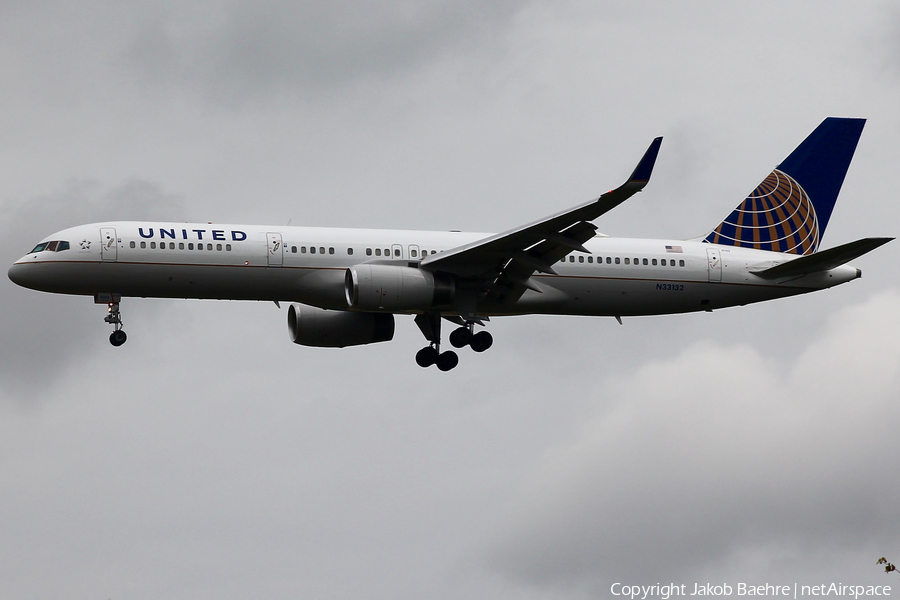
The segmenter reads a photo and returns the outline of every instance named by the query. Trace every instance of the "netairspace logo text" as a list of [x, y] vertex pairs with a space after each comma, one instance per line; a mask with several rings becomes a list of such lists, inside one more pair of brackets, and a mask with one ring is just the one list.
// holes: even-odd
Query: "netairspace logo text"
[[682, 584], [629, 585], [618, 582], [613, 584], [610, 589], [613, 596], [629, 598], [631, 600], [646, 600], [651, 599], [668, 600], [674, 597], [696, 596], [711, 597], [734, 596], [760, 596], [798, 598], [805, 597], [842, 597], [846, 598], [885, 597], [891, 595], [891, 586], [847, 585], [839, 583], [812, 585], [800, 585], [796, 583], [788, 585], [738, 583], [733, 586], [727, 583], [719, 584], [706, 583]]

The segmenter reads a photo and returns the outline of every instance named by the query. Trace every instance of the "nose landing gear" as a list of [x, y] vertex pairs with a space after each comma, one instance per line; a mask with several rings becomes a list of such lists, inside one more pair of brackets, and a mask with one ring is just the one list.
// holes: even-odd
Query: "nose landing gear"
[[110, 334], [109, 339], [111, 345], [118, 347], [124, 344], [128, 337], [122, 328], [123, 326], [119, 304], [121, 297], [117, 294], [98, 294], [95, 298], [95, 303], [106, 303], [108, 307], [108, 313], [104, 321], [114, 326], [114, 331]]

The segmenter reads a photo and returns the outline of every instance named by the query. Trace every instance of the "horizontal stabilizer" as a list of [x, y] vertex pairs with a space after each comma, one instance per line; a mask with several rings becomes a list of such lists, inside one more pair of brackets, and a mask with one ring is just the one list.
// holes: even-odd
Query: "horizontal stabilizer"
[[835, 268], [869, 252], [894, 239], [895, 238], [865, 238], [850, 243], [785, 262], [772, 267], [765, 265], [757, 272], [753, 267], [749, 271], [764, 279], [775, 279], [787, 277], [797, 277], [812, 273], [825, 271]]

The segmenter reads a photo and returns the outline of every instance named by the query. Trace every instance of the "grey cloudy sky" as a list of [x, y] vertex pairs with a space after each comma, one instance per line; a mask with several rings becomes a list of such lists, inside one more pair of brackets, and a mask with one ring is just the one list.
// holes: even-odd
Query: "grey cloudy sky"
[[[419, 370], [412, 357], [424, 342], [410, 319], [400, 319], [393, 343], [335, 351], [296, 347], [286, 339], [286, 313], [271, 304], [132, 299], [122, 304], [129, 342], [119, 350], [109, 346], [103, 310], [88, 299], [39, 294], [0, 282], [0, 598], [601, 598], [613, 582], [896, 583], [873, 564], [882, 554], [900, 561], [895, 421], [900, 375], [898, 248], [890, 244], [857, 261], [864, 278], [819, 294], [706, 314], [625, 320], [519, 316], [490, 323], [496, 344], [485, 355], [464, 354], [456, 371]], [[0, 255], [7, 266], [53, 230], [89, 221], [129, 218], [500, 231], [582, 202], [623, 181], [653, 136], [666, 136], [654, 176], [646, 191], [597, 222], [608, 235], [688, 238], [708, 232], [826, 116], [860, 116], [869, 120], [824, 241], [826, 247], [870, 235], [897, 235], [900, 147], [900, 15], [893, 2], [497, 2], [475, 7], [436, 0], [416, 3], [288, 2], [0, 3]]]

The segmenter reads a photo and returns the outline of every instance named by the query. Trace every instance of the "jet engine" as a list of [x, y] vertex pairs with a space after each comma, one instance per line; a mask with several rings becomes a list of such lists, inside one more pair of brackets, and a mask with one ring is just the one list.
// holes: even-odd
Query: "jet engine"
[[305, 305], [293, 304], [288, 308], [288, 323], [290, 339], [297, 344], [318, 347], [342, 347], [389, 341], [394, 337], [394, 318], [392, 314], [354, 312], [327, 310]]
[[397, 311], [424, 310], [451, 303], [455, 290], [454, 281], [450, 277], [411, 267], [391, 265], [361, 264], [348, 268], [345, 275], [345, 292], [348, 306], [360, 310], [374, 310]]

